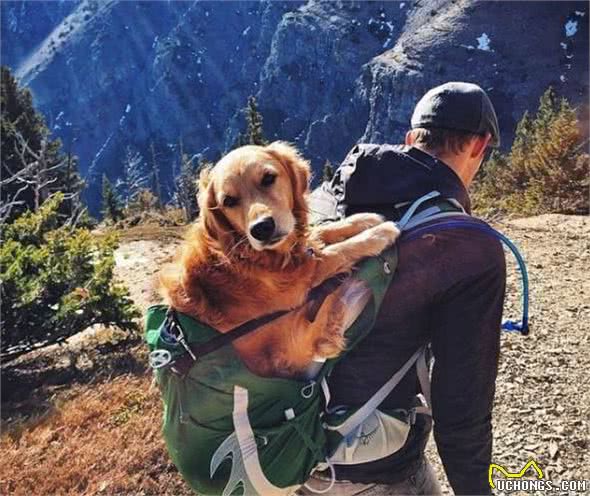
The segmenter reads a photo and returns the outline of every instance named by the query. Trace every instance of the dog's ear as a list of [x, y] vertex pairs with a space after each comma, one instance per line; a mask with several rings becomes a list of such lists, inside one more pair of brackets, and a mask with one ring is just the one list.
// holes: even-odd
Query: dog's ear
[[197, 198], [200, 211], [203, 210], [206, 203], [207, 190], [209, 185], [211, 181], [211, 174], [212, 166], [208, 165], [201, 168], [199, 173], [199, 177], [197, 181]]
[[216, 198], [214, 182], [210, 178], [210, 170], [202, 171], [199, 178], [199, 185], [198, 200], [200, 212], [200, 221], [203, 228], [208, 237], [217, 242], [223, 253], [227, 251], [233, 239], [232, 232], [233, 228], [221, 210]]
[[285, 142], [280, 141], [276, 141], [266, 147], [266, 151], [283, 164], [288, 172], [292, 181], [296, 199], [302, 198], [309, 190], [309, 184], [311, 176], [311, 168], [309, 162], [305, 160], [293, 146]]

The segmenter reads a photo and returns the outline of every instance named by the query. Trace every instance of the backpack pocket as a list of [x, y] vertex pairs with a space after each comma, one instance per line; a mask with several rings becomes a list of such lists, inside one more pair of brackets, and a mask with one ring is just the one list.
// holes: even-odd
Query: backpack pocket
[[365, 463], [384, 458], [398, 451], [405, 443], [408, 437], [411, 425], [409, 415], [405, 410], [396, 410], [389, 414], [377, 409], [370, 414], [365, 420], [346, 436], [342, 437], [337, 430], [339, 426], [352, 412], [337, 412], [328, 416], [325, 420], [324, 427], [328, 435], [329, 444], [332, 449], [329, 461], [335, 465], [353, 465]]

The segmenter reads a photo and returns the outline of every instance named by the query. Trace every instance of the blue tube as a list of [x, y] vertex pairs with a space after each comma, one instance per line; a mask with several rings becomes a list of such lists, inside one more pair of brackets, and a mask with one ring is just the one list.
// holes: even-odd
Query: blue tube
[[516, 258], [521, 273], [523, 294], [522, 303], [522, 311], [523, 313], [521, 321], [506, 320], [502, 325], [502, 329], [508, 332], [518, 332], [524, 335], [529, 335], [529, 281], [526, 266], [524, 259], [515, 245], [510, 239], [490, 226], [486, 224], [471, 220], [448, 220], [408, 230], [403, 236], [403, 239], [413, 239], [424, 233], [457, 228], [461, 228], [474, 229], [490, 235], [500, 240], [507, 246]]

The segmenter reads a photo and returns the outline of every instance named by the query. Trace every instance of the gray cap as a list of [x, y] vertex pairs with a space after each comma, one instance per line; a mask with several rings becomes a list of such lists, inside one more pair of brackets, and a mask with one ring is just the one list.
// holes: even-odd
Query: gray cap
[[499, 126], [494, 108], [488, 96], [482, 88], [475, 84], [462, 82], [449, 82], [429, 90], [420, 100], [416, 106], [411, 119], [411, 128], [439, 128], [469, 132], [475, 134], [483, 135], [489, 132], [492, 137], [490, 144], [496, 147], [500, 144]]

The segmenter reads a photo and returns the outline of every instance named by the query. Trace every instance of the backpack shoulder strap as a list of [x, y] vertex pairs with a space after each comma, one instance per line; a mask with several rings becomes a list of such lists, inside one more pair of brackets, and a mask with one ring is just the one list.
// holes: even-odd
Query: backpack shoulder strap
[[[405, 239], [412, 239], [426, 232], [460, 228], [476, 230], [495, 238], [505, 245], [512, 253], [516, 259], [521, 276], [522, 284], [522, 317], [521, 321], [507, 320], [502, 325], [502, 329], [506, 331], [515, 331], [525, 335], [529, 335], [529, 284], [527, 268], [523, 257], [516, 246], [509, 238], [486, 223], [467, 214], [455, 200], [442, 198], [439, 192], [433, 191], [415, 201], [408, 209], [398, 223], [399, 230], [407, 232]], [[437, 205], [420, 210], [421, 206], [433, 201], [435, 198]], [[444, 210], [444, 203], [454, 208]], [[430, 224], [434, 220], [442, 221]]]
[[404, 231], [412, 229], [417, 226], [438, 219], [460, 216], [470, 217], [458, 201], [452, 198], [445, 198], [437, 191], [433, 191], [419, 198], [411, 204], [397, 224], [400, 230]]
[[[425, 347], [421, 347], [406, 361], [404, 365], [391, 376], [366, 402], [343, 422], [338, 425], [332, 425], [326, 426], [327, 430], [337, 431], [342, 437], [346, 437], [352, 432], [374, 412], [389, 395], [415, 364], [425, 357]], [[427, 391], [429, 391], [429, 382], [427, 378], [428, 384]], [[425, 397], [430, 393], [424, 392]]]

